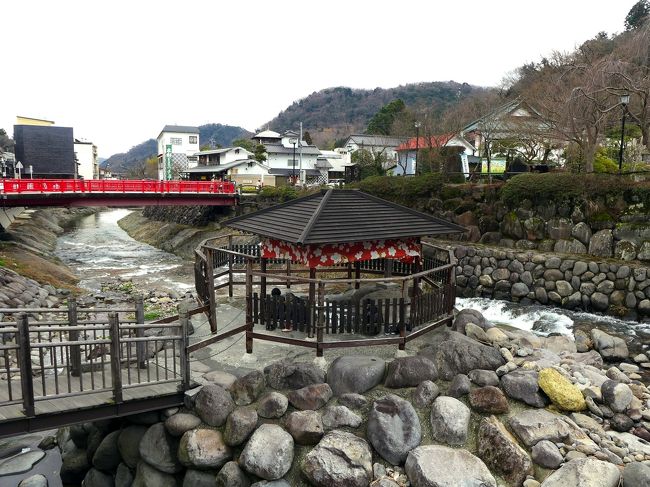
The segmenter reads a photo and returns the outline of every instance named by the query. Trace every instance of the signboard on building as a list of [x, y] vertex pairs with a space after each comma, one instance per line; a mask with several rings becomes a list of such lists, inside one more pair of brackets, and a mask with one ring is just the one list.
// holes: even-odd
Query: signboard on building
[[165, 156], [165, 180], [171, 180], [172, 178], [172, 145], [166, 145]]

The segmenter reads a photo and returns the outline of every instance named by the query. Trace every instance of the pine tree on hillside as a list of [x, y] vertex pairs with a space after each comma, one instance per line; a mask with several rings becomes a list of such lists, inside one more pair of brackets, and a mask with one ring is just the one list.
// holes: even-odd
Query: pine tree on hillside
[[626, 30], [632, 30], [640, 27], [649, 19], [650, 13], [650, 0], [639, 0], [630, 10], [627, 15], [625, 21], [625, 26]]

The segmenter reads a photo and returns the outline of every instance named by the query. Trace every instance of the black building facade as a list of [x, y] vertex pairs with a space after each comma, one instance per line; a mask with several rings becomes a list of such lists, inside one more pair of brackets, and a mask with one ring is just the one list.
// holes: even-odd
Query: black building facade
[[22, 173], [24, 177], [29, 177], [28, 166], [32, 165], [34, 178], [59, 178], [66, 179], [75, 177], [75, 161], [73, 129], [69, 127], [14, 125], [15, 154], [16, 160], [21, 162], [24, 166]]

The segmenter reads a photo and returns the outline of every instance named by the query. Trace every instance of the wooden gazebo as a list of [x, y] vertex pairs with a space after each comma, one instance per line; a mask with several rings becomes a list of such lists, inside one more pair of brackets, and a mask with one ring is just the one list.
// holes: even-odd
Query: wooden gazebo
[[[450, 321], [455, 298], [452, 260], [449, 251], [421, 242], [422, 237], [446, 235], [463, 232], [463, 227], [356, 190], [327, 190], [225, 221], [223, 225], [257, 236], [259, 243], [236, 244], [233, 236], [228, 237], [227, 245], [205, 244], [197, 254], [197, 290], [205, 302], [215, 303], [214, 290], [227, 286], [231, 297], [234, 284], [245, 285], [247, 309], [245, 331], [247, 352], [252, 352], [253, 339], [258, 338], [316, 348], [319, 357], [325, 348], [395, 343], [402, 349], [407, 341], [435, 327]], [[382, 331], [400, 333], [393, 337], [324, 341], [324, 335], [375, 335]], [[278, 328], [306, 334], [307, 338], [293, 338], [281, 334], [256, 332], [253, 327], [257, 324], [272, 332]], [[275, 288], [271, 294], [266, 293], [271, 285], [281, 285], [287, 289], [305, 287], [305, 297]], [[228, 276], [227, 282], [214, 286], [214, 278]], [[350, 288], [342, 293], [325, 295], [340, 289], [343, 284]], [[245, 274], [245, 281], [237, 283], [235, 276]], [[202, 275], [207, 276], [204, 286], [198, 284]], [[202, 258], [210, 265], [203, 269]], [[364, 298], [364, 285], [370, 294]], [[391, 290], [378, 293], [377, 289]]]

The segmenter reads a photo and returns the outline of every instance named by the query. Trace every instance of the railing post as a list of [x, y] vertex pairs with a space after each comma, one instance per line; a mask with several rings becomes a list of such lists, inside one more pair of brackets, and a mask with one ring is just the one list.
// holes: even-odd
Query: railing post
[[28, 417], [33, 417], [35, 414], [33, 381], [31, 357], [31, 350], [29, 334], [29, 324], [27, 314], [21, 313], [16, 317], [16, 322], [18, 330], [19, 363], [21, 378], [21, 386], [24, 414]]
[[354, 285], [355, 289], [359, 289], [360, 285], [359, 278], [360, 280], [361, 274], [361, 266], [360, 261], [355, 261], [354, 263], [355, 277], [356, 280]]
[[[70, 356], [71, 376], [79, 376], [81, 372], [81, 350], [79, 345], [72, 345], [70, 348]], [[76, 327], [78, 323], [77, 310], [77, 303], [75, 298], [71, 296], [68, 300], [68, 322], [71, 327]], [[78, 341], [79, 337], [79, 331], [73, 329], [68, 332], [69, 341]]]
[[253, 338], [252, 336], [253, 330], [252, 295], [253, 287], [253, 278], [252, 274], [253, 270], [253, 262], [251, 258], [246, 258], [246, 285], [245, 289], [246, 297], [246, 353], [253, 353]]
[[393, 274], [393, 260], [391, 259], [384, 259], [384, 277], [390, 278]]
[[180, 389], [183, 391], [189, 389], [190, 381], [190, 377], [189, 356], [187, 352], [187, 348], [189, 344], [188, 336], [189, 322], [189, 317], [188, 306], [186, 302], [182, 302], [178, 307], [180, 330], [180, 362], [181, 378]]
[[[292, 261], [288, 260], [286, 262], [286, 273], [287, 277], [290, 277], [291, 275], [291, 262]], [[287, 290], [291, 288], [291, 280], [289, 279], [287, 279], [286, 286]]]
[[[146, 350], [147, 344], [143, 341], [136, 341], [136, 353], [137, 367], [144, 369], [147, 367], [146, 362]], [[135, 302], [136, 308], [136, 324], [140, 325], [144, 325], [145, 321], [143, 296], [138, 295]], [[136, 337], [140, 338], [145, 336], [145, 330], [141, 327], [137, 327], [135, 335]], [[126, 345], [130, 347], [130, 344]], [[130, 367], [130, 364], [126, 365]]]
[[[209, 310], [208, 318], [212, 334], [217, 331], [216, 302], [214, 280], [214, 257], [213, 250], [209, 248], [205, 248], [206, 264], [206, 271], [207, 287]], [[231, 263], [229, 260], [229, 269], [231, 269]]]
[[323, 357], [323, 350], [322, 346], [323, 340], [323, 330], [325, 326], [325, 316], [324, 301], [325, 291], [323, 282], [319, 282], [318, 287], [318, 318], [316, 330], [317, 357]]
[[122, 379], [121, 374], [120, 351], [119, 320], [117, 312], [112, 312], [108, 314], [110, 341], [111, 369], [113, 393], [113, 399], [115, 403], [121, 403], [123, 399], [122, 394]]
[[[267, 287], [267, 279], [265, 275], [263, 275], [260, 279], [260, 293], [261, 297], [266, 295]], [[260, 261], [260, 269], [261, 273], [265, 274], [267, 271], [267, 258], [261, 256]]]

